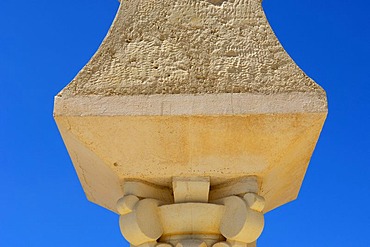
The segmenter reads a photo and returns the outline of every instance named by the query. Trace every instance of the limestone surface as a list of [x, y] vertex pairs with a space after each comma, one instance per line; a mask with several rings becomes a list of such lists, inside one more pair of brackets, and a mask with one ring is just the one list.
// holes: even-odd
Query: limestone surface
[[60, 95], [64, 96], [79, 95], [126, 95], [181, 94], [238, 93], [251, 93], [270, 94], [294, 92], [313, 92], [321, 98], [325, 99], [325, 92], [299, 68], [284, 50], [271, 29], [263, 11], [260, 0], [163, 0], [159, 1], [125, 0], [121, 5], [112, 27], [97, 53]]

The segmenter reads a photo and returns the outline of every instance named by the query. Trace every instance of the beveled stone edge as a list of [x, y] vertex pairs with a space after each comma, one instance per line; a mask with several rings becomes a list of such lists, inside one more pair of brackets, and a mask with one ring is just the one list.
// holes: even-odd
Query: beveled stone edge
[[70, 97], [56, 96], [54, 104], [54, 116], [183, 116], [206, 115], [235, 115], [258, 114], [300, 113], [327, 113], [327, 102], [325, 97], [313, 93], [299, 92], [268, 95], [263, 94], [241, 93], [234, 93], [191, 95], [187, 94], [156, 95], [116, 96], [74, 96]]

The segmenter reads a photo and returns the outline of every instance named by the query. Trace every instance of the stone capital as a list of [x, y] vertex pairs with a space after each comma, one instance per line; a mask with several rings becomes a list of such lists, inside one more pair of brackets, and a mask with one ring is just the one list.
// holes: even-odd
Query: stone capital
[[[173, 204], [155, 199], [147, 193], [143, 193], [142, 189], [150, 191], [158, 190], [156, 194], [163, 192], [157, 186], [148, 184], [138, 181], [130, 183], [132, 188], [137, 187], [136, 192], [125, 194], [117, 203], [117, 210], [120, 214], [120, 225], [123, 236], [129, 241], [132, 246], [164, 246], [191, 247], [232, 246], [247, 245], [255, 242], [262, 232], [264, 225], [264, 219], [262, 211], [264, 206], [264, 199], [253, 192], [258, 188], [257, 180], [252, 177], [243, 179], [249, 183], [236, 182], [227, 184], [227, 194], [220, 193], [220, 188], [215, 191], [221, 195], [217, 200], [209, 201], [210, 187], [209, 177], [173, 177], [172, 195], [174, 195]], [[148, 194], [148, 198], [142, 198], [142, 194]]]

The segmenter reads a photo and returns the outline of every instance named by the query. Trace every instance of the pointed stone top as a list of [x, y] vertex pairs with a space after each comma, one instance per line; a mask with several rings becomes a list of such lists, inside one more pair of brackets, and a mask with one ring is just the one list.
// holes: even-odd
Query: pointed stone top
[[298, 67], [281, 46], [270, 27], [263, 11], [259, 0], [212, 1], [201, 0], [195, 1], [191, 0], [135, 1], [123, 1], [111, 29], [100, 48], [90, 61], [79, 73], [76, 77], [59, 95], [64, 97], [85, 96], [112, 96], [193, 94], [249, 93], [261, 95], [300, 93], [308, 93], [315, 96], [325, 108], [326, 98], [324, 90], [311, 79]]

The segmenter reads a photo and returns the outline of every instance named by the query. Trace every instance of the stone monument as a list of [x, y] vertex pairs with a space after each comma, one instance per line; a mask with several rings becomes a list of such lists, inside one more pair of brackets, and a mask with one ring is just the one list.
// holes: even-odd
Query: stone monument
[[293, 200], [297, 197], [307, 167], [327, 114], [327, 103], [325, 91], [304, 73], [287, 54], [273, 33], [264, 14], [260, 0], [122, 0], [116, 17], [106, 37], [97, 52], [67, 87], [55, 97], [54, 116], [87, 197], [91, 201], [119, 214], [121, 232], [132, 246], [153, 247], [215, 247], [254, 246], [264, 227], [264, 213]]

